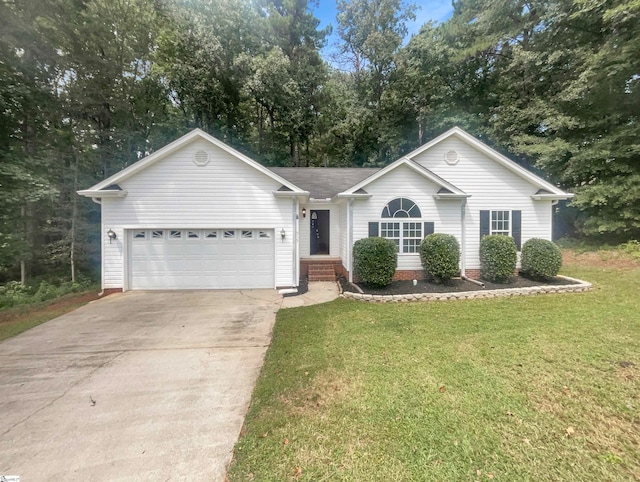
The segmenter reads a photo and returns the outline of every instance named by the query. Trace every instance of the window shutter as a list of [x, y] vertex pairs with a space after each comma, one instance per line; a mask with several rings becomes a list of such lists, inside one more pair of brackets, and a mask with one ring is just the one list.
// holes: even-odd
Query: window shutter
[[517, 247], [518, 251], [521, 251], [521, 210], [515, 210], [511, 212], [512, 220], [512, 236], [514, 240]]
[[434, 233], [434, 222], [424, 222], [424, 232], [423, 236], [426, 237], [426, 236]]
[[378, 232], [379, 224], [378, 222], [369, 222], [369, 237], [376, 237], [378, 236]]
[[484, 236], [490, 234], [490, 210], [480, 210], [480, 240]]

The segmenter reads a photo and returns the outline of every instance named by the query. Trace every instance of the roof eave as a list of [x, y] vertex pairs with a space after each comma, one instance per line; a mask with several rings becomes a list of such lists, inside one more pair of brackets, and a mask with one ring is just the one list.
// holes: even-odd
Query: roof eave
[[549, 200], [565, 200], [570, 199], [574, 197], [574, 193], [564, 193], [562, 194], [547, 194], [533, 195], [532, 194], [531, 199], [536, 201]]
[[344, 192], [342, 193], [338, 193], [335, 197], [339, 199], [368, 199], [372, 197], [372, 194], [366, 193], [368, 194], [361, 193], [355, 194], [357, 193], [350, 193]]
[[467, 194], [456, 194], [454, 193], [450, 194], [446, 193], [443, 193], [439, 194], [434, 194], [433, 197], [435, 199], [466, 199], [471, 197], [471, 195]]
[[82, 190], [76, 192], [80, 195], [89, 198], [121, 198], [125, 197], [129, 193], [125, 190], [107, 190], [91, 189], [86, 190]]
[[272, 191], [273, 195], [276, 197], [309, 197], [310, 194], [309, 191]]

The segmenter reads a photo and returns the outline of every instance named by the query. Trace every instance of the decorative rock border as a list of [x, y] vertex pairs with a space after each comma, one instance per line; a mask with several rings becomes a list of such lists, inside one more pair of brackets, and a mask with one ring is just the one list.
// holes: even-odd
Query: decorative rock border
[[557, 285], [549, 285], [519, 288], [515, 288], [491, 290], [483, 290], [460, 292], [438, 293], [420, 293], [397, 295], [377, 295], [356, 293], [345, 291], [340, 295], [345, 298], [369, 302], [394, 302], [439, 301], [469, 299], [478, 299], [504, 297], [525, 296], [553, 293], [570, 293], [591, 291], [592, 284], [585, 281], [564, 276], [557, 276], [577, 284]]

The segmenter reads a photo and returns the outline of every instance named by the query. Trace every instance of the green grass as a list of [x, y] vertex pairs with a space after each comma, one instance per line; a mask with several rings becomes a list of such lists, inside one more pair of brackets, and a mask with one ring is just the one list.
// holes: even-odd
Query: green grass
[[564, 268], [563, 273], [594, 282], [594, 291], [589, 293], [468, 301], [383, 305], [341, 300], [319, 306], [280, 310], [274, 333], [229, 474], [229, 480], [352, 480], [356, 481], [503, 480], [640, 480], [640, 268], [621, 270], [575, 265]]
[[0, 341], [12, 337], [52, 319], [74, 310], [86, 304], [92, 299], [96, 298], [99, 287], [95, 286], [90, 289], [80, 292], [66, 295], [59, 298], [3, 310], [0, 310]]

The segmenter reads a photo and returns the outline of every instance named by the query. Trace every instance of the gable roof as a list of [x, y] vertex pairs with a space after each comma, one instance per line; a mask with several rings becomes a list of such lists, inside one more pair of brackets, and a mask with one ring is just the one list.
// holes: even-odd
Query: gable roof
[[421, 165], [405, 156], [399, 159], [385, 167], [375, 172], [360, 182], [352, 186], [339, 194], [341, 196], [348, 196], [355, 193], [372, 182], [401, 166], [407, 166], [418, 174], [434, 183], [442, 189], [446, 189], [450, 194], [451, 197], [469, 197], [466, 193], [455, 186]]
[[280, 176], [303, 189], [310, 192], [310, 198], [315, 199], [328, 199], [332, 198], [342, 191], [346, 190], [380, 170], [380, 168], [341, 168], [303, 167], [272, 167], [271, 170]]
[[563, 199], [574, 196], [564, 191], [528, 170], [513, 161], [482, 142], [462, 129], [456, 126], [404, 156], [413, 159], [418, 155], [443, 141], [453, 136], [458, 138], [481, 152], [491, 159], [527, 181], [541, 189], [548, 191], [550, 195], [561, 196]]
[[[78, 194], [88, 197], [107, 197], [106, 192], [114, 190], [111, 186], [119, 183], [152, 165], [180, 148], [197, 139], [201, 139], [210, 143], [228, 153], [240, 161], [243, 162], [261, 172], [281, 184], [293, 193], [302, 194], [305, 192], [297, 186], [223, 142], [200, 129], [197, 128], [151, 154], [86, 190], [78, 191]], [[126, 193], [126, 191], [120, 191], [121, 195]]]

